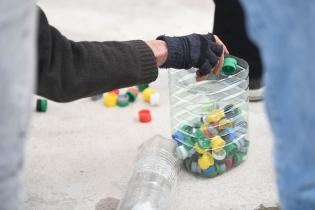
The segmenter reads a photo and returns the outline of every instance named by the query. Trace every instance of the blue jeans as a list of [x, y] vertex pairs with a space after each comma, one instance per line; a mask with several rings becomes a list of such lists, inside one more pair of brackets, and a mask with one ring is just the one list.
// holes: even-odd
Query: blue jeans
[[275, 164], [277, 175], [278, 188], [282, 209], [287, 210], [315, 210], [315, 113], [314, 109], [315, 105], [315, 67], [314, 63], [315, 59], [315, 0], [241, 0], [246, 12], [248, 31], [261, 50], [265, 72], [266, 97], [266, 106], [275, 140]]
[[0, 105], [0, 210], [14, 210], [23, 209], [22, 193], [20, 181], [20, 177], [23, 164], [24, 143], [26, 138], [30, 115], [31, 100], [32, 96], [35, 76], [35, 40], [36, 12], [33, 0], [1, 0], [0, 4], [0, 96], [1, 100]]

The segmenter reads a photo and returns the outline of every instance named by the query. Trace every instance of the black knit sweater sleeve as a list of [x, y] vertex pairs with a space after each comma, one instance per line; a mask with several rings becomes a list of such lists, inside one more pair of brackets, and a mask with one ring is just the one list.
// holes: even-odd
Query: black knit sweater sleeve
[[38, 60], [37, 93], [52, 100], [60, 102], [66, 102], [89, 96], [98, 94], [115, 89], [154, 81], [158, 75], [158, 70], [153, 53], [146, 43], [140, 40], [121, 42], [76, 42], [69, 40], [65, 37], [55, 28], [50, 26], [43, 11], [39, 8], [38, 46]]

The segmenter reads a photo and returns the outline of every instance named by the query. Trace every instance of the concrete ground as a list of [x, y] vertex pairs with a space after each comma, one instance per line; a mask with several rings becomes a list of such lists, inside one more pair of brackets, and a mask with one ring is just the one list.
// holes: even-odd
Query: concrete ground
[[[148, 124], [140, 124], [137, 120], [137, 111], [144, 107], [148, 107], [141, 98], [134, 104], [126, 108], [105, 108], [101, 101], [95, 102], [85, 99], [66, 104], [49, 103], [48, 113], [42, 114], [34, 113], [31, 128], [31, 132], [26, 151], [26, 161], [24, 178], [27, 192], [26, 210], [94, 210], [107, 197], [121, 198], [127, 186], [128, 179], [132, 172], [137, 148], [140, 144], [154, 135], [159, 134], [169, 136], [170, 128], [167, 71], [162, 70], [158, 79], [153, 85], [161, 94], [162, 99], [160, 107], [150, 108], [153, 115], [153, 122]], [[186, 34], [194, 32], [201, 33], [212, 31], [214, 5], [207, 0], [194, 1], [190, 0], [135, 0], [131, 1], [121, 0], [61, 0], [47, 1], [43, 0], [38, 2], [46, 11], [51, 23], [63, 32], [68, 37], [75, 40], [108, 40], [153, 39], [159, 34], [177, 35]], [[237, 168], [215, 179], [209, 179], [197, 178], [183, 170], [180, 175], [180, 180], [173, 199], [171, 209], [192, 210], [208, 209], [221, 210], [251, 210], [259, 208], [260, 204], [267, 206], [276, 206], [277, 200], [274, 172], [272, 162], [272, 139], [265, 113], [263, 103], [250, 103], [250, 134], [251, 146], [247, 161]]]

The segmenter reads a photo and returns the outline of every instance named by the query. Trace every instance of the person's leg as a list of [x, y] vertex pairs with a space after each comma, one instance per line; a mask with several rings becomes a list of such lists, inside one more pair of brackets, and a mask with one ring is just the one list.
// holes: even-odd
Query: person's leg
[[280, 0], [276, 1], [272, 0], [242, 0], [248, 19], [249, 32], [260, 48], [266, 72], [265, 76], [266, 92], [265, 96], [267, 109], [275, 139], [275, 161], [278, 183], [278, 187], [282, 209], [287, 210], [295, 210], [299, 209], [308, 210], [315, 210], [315, 205], [315, 113], [314, 109], [315, 99], [315, 69], [313, 62], [315, 59], [315, 28], [313, 27], [315, 19], [315, 1], [311, 0], [306, 0], [302, 2], [294, 0]]
[[245, 26], [245, 22], [244, 13], [239, 1], [240, 0], [214, 0], [215, 4], [215, 12], [213, 33], [219, 36], [221, 40], [225, 43], [229, 50], [231, 54], [244, 59], [248, 62], [250, 67], [249, 76], [250, 100], [253, 101], [262, 100], [262, 76], [263, 72], [261, 60], [259, 51], [255, 44], [250, 40], [247, 34]]
[[13, 210], [22, 209], [21, 190], [20, 176], [23, 163], [24, 142], [26, 137], [30, 115], [30, 106], [34, 83], [35, 63], [35, 38], [36, 12], [34, 2], [30, 0], [1, 0], [0, 4], [0, 96], [1, 100], [0, 105], [0, 210]]

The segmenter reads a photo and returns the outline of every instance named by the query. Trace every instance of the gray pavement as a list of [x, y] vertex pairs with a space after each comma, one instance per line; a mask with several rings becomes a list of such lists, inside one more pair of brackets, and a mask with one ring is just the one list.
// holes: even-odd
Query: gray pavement
[[[137, 110], [148, 106], [140, 97], [136, 103], [126, 108], [105, 108], [101, 102], [95, 102], [85, 99], [66, 104], [60, 104], [49, 102], [48, 112], [44, 114], [34, 113], [30, 136], [27, 146], [25, 172], [24, 177], [27, 193], [26, 210], [100, 210], [100, 202], [108, 197], [121, 198], [127, 186], [128, 179], [133, 169], [133, 164], [138, 146], [143, 142], [156, 134], [169, 135], [170, 131], [169, 106], [167, 72], [162, 69], [159, 78], [153, 85], [161, 94], [161, 106], [150, 108], [153, 116], [153, 122], [149, 124], [140, 124], [137, 120]], [[48, 15], [51, 24], [58, 28], [69, 38], [75, 40], [107, 40], [152, 39], [161, 34], [180, 35], [194, 32], [204, 33], [212, 30], [214, 5], [207, 0], [194, 1], [190, 0], [163, 0], [159, 1], [147, 0], [70, 0], [66, 1], [55, 0], [53, 1], [38, 1]], [[267, 206], [276, 206], [277, 200], [274, 172], [272, 162], [272, 137], [265, 114], [263, 103], [250, 103], [250, 134], [251, 146], [248, 158], [242, 165], [225, 174], [214, 179], [201, 179], [182, 171], [180, 175], [180, 181], [174, 195], [170, 209], [193, 210], [251, 210], [258, 208], [261, 203]]]

